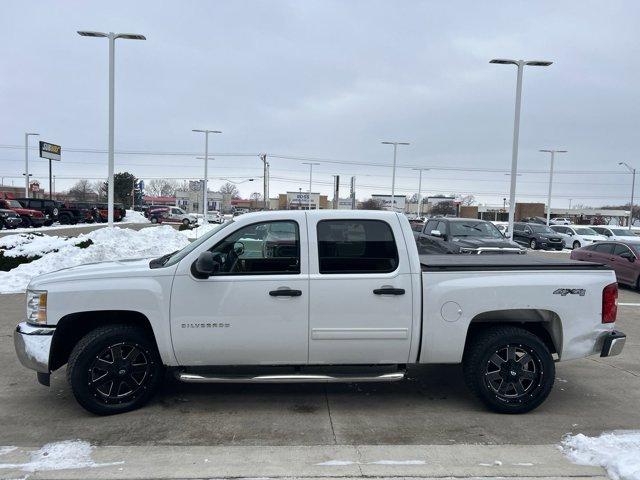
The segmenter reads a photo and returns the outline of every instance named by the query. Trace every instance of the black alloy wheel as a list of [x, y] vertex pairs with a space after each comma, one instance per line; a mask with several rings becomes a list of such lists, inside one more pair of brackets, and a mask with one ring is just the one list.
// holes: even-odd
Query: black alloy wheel
[[501, 347], [493, 353], [487, 362], [485, 368], [485, 380], [487, 387], [495, 393], [499, 399], [506, 403], [519, 402], [534, 389], [539, 386], [542, 373], [542, 366], [540, 360], [532, 349], [522, 345], [509, 344]]

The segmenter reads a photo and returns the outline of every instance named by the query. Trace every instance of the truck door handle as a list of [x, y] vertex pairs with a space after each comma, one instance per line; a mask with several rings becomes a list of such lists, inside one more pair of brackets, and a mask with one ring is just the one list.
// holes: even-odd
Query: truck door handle
[[404, 295], [406, 290], [398, 288], [394, 288], [384, 287], [386, 288], [374, 289], [373, 292], [374, 294], [379, 295]]
[[302, 291], [300, 290], [286, 289], [279, 289], [275, 290], [269, 291], [269, 295], [273, 297], [297, 297], [302, 295]]

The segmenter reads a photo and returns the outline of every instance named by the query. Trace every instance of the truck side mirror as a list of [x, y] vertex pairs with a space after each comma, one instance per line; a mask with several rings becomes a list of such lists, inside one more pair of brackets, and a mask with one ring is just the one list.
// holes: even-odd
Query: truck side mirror
[[220, 270], [220, 262], [215, 258], [213, 253], [209, 251], [205, 251], [200, 254], [196, 261], [192, 264], [191, 271], [194, 277], [201, 279], [206, 279]]
[[622, 252], [624, 253], [620, 254], [620, 257], [625, 258], [628, 260], [628, 261], [633, 263], [635, 261], [635, 257], [632, 253], [627, 251], [628, 252]]

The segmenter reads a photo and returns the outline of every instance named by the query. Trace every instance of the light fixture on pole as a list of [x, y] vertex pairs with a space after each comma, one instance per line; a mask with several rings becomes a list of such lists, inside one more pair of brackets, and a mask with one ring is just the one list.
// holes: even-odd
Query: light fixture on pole
[[[308, 206], [308, 210], [311, 210], [311, 202], [312, 182], [312, 178], [313, 166], [316, 165], [320, 165], [320, 163], [314, 162], [302, 162], [303, 164], [308, 165], [310, 169], [309, 186]], [[318, 209], [319, 207], [319, 201], [317, 207]]]
[[522, 90], [522, 79], [524, 66], [549, 66], [554, 62], [548, 61], [530, 61], [506, 59], [494, 59], [489, 62], [495, 64], [500, 64], [515, 65], [517, 68], [517, 76], [515, 110], [514, 127], [512, 153], [509, 214], [509, 224], [508, 226], [510, 239], [513, 240], [513, 225], [515, 217], [515, 199], [518, 149]]
[[542, 149], [539, 152], [550, 153], [551, 155], [550, 172], [547, 205], [546, 225], [549, 226], [550, 222], [551, 204], [552, 187], [554, 166], [555, 153], [567, 153], [567, 150]]
[[392, 184], [391, 203], [392, 211], [396, 212], [395, 203], [395, 176], [396, 170], [397, 148], [398, 145], [411, 145], [407, 142], [399, 142], [383, 141], [380, 143], [387, 145], [393, 145], [393, 161], [392, 180]]
[[205, 142], [204, 171], [203, 194], [203, 220], [206, 224], [206, 217], [208, 209], [208, 169], [208, 137], [210, 133], [219, 134], [223, 132], [215, 130], [199, 129], [192, 129], [193, 132], [201, 133], [205, 133]]
[[636, 169], [631, 166], [625, 162], [619, 162], [618, 164], [627, 168], [632, 174], [632, 179], [631, 200], [630, 204], [629, 223], [628, 227], [630, 231], [633, 221], [633, 215], [634, 195], [635, 181]]
[[90, 31], [78, 31], [79, 36], [92, 37], [108, 38], [109, 42], [109, 123], [108, 146], [108, 226], [113, 228], [114, 214], [114, 98], [115, 76], [114, 67], [115, 69], [115, 39], [147, 40], [145, 36], [139, 34], [119, 33], [108, 32], [110, 33]]
[[25, 198], [29, 198], [29, 177], [31, 176], [29, 173], [29, 167], [28, 162], [29, 158], [28, 153], [28, 144], [29, 136], [39, 136], [39, 133], [25, 133]]
[[418, 198], [418, 202], [417, 215], [420, 219], [422, 216], [422, 198], [421, 194], [422, 176], [422, 172], [430, 170], [431, 169], [425, 168], [414, 168], [411, 170], [418, 171], [419, 173]]

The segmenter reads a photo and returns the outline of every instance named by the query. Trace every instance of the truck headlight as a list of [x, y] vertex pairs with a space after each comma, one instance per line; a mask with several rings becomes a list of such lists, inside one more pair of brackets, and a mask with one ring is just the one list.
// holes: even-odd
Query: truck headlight
[[46, 310], [47, 312], [47, 291], [41, 290], [27, 290], [26, 297], [26, 319], [28, 323], [41, 325], [46, 324], [47, 320]]

